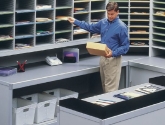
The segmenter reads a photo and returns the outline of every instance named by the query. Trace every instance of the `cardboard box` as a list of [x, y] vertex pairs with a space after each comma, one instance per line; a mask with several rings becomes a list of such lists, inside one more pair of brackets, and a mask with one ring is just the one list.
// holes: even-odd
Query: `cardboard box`
[[109, 53], [109, 50], [106, 44], [99, 43], [87, 42], [86, 47], [89, 53], [92, 55], [104, 56]]

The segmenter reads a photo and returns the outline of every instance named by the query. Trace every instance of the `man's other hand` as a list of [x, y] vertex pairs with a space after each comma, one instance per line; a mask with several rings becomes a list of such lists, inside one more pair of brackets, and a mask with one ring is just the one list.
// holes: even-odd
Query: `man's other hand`
[[68, 17], [68, 21], [73, 24], [75, 20], [76, 19], [72, 17]]
[[104, 56], [107, 58], [113, 57], [112, 56], [112, 50], [108, 48], [108, 53]]

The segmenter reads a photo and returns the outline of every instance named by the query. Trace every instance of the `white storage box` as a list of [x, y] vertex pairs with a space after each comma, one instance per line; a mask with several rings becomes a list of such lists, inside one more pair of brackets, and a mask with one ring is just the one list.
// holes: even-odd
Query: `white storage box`
[[19, 98], [14, 98], [12, 103], [13, 107], [13, 125], [26, 125], [33, 124], [34, 122], [35, 109], [37, 104], [38, 103], [35, 103], [31, 101]]
[[21, 97], [38, 103], [36, 109], [34, 121], [36, 123], [38, 123], [46, 121], [53, 119], [54, 119], [55, 111], [56, 106], [57, 98], [54, 97], [54, 96], [44, 93], [40, 94], [42, 93], [36, 93], [38, 94], [34, 94]]
[[[59, 100], [61, 100], [69, 98], [78, 98], [78, 93], [70, 90], [59, 88], [57, 89], [56, 89], [45, 91], [45, 93], [47, 93], [56, 97], [57, 98], [57, 102], [56, 109], [58, 104], [59, 104]], [[55, 111], [55, 116], [57, 116], [57, 111]]]

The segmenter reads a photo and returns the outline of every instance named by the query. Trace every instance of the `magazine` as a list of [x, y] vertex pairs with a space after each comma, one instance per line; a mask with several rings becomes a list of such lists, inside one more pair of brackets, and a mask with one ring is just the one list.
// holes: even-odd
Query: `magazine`
[[126, 92], [122, 93], [114, 95], [114, 97], [116, 97], [122, 99], [127, 100], [137, 97], [141, 96], [141, 95], [136, 93], [130, 92]]
[[147, 94], [149, 94], [157, 91], [161, 89], [162, 88], [157, 87], [153, 85], [147, 85], [136, 89], [135, 91], [141, 92]]
[[99, 99], [91, 103], [99, 105], [104, 107], [105, 106], [106, 106], [116, 103], [115, 101], [107, 100], [103, 99]]

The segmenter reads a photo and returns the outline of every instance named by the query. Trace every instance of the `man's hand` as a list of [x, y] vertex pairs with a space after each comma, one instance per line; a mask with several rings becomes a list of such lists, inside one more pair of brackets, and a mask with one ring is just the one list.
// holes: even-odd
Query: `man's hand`
[[106, 56], [105, 54], [105, 58], [109, 58], [112, 57], [112, 53], [111, 49], [108, 48], [108, 52], [109, 52]]
[[68, 17], [68, 21], [73, 24], [75, 20], [76, 19], [72, 17]]

